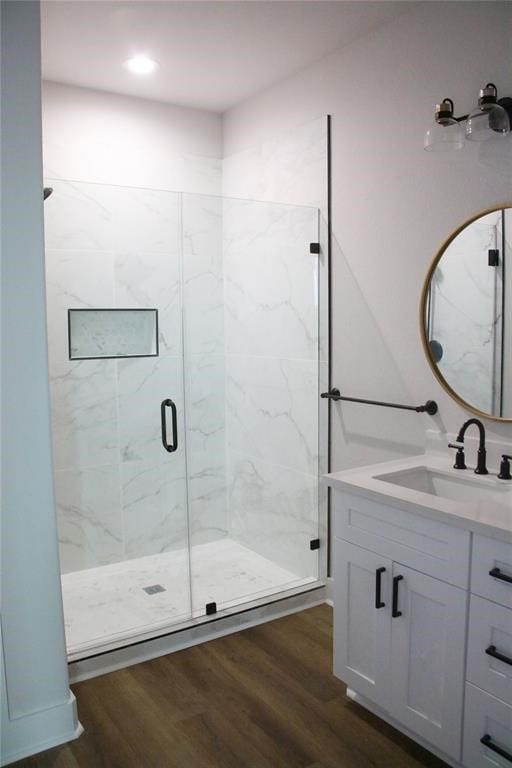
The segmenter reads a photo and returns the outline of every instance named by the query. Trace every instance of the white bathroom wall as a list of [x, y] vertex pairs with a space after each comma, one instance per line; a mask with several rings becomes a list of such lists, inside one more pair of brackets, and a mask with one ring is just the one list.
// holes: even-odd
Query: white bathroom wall
[[66, 660], [55, 519], [49, 415], [48, 370], [45, 331], [40, 99], [40, 23], [38, 2], [2, 2], [0, 6], [1, 134], [1, 318], [2, 334], [1, 519], [0, 728], [0, 761], [3, 765], [73, 738], [79, 733], [74, 697], [69, 688]]
[[43, 86], [43, 155], [45, 176], [79, 181], [218, 195], [221, 183], [220, 169], [222, 153], [222, 124], [219, 114], [84, 88], [44, 81]]
[[[424, 450], [426, 428], [455, 432], [467, 415], [438, 385], [423, 354], [419, 336], [418, 305], [424, 276], [430, 261], [446, 237], [469, 216], [495, 203], [510, 200], [512, 192], [512, 141], [481, 147], [469, 144], [457, 154], [423, 152], [423, 135], [432, 118], [434, 104], [447, 95], [454, 100], [456, 113], [467, 113], [476, 101], [479, 88], [492, 79], [502, 95], [512, 94], [512, 76], [507, 65], [512, 27], [512, 5], [501, 2], [425, 2], [356, 42], [227, 112], [224, 117], [224, 155], [232, 156], [324, 113], [332, 114], [333, 331], [333, 383], [348, 395], [417, 404], [429, 398], [437, 399], [441, 411], [434, 417], [347, 403], [333, 406], [333, 470], [337, 470]], [[510, 439], [510, 425], [488, 422], [488, 432]]]

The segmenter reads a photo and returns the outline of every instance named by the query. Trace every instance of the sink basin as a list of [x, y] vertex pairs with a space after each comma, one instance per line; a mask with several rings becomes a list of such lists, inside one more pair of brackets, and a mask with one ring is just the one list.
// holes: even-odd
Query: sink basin
[[510, 488], [506, 485], [496, 484], [495, 479], [484, 476], [477, 477], [469, 470], [462, 470], [457, 473], [444, 472], [423, 466], [418, 466], [402, 470], [373, 476], [377, 480], [424, 493], [459, 502], [471, 502], [486, 501], [505, 502], [510, 495]]

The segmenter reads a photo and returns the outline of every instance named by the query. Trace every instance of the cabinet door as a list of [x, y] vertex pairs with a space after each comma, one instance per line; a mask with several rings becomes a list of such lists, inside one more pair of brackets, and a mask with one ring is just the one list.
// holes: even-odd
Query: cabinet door
[[[334, 539], [334, 674], [359, 693], [384, 708], [388, 709], [390, 634], [390, 581], [392, 564], [390, 560], [341, 540]], [[381, 583], [380, 598], [383, 607], [376, 608], [377, 586], [379, 578]]]
[[402, 614], [391, 619], [391, 694], [389, 700], [389, 712], [407, 728], [416, 733], [457, 761], [460, 757], [466, 621], [466, 594], [463, 590], [395, 563], [393, 567], [393, 584], [396, 577], [403, 577], [397, 583], [397, 598], [395, 607]]

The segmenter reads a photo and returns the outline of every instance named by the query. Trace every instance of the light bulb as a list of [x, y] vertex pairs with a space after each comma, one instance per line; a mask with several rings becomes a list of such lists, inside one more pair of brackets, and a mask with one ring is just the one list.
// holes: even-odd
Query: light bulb
[[124, 62], [124, 66], [132, 73], [138, 75], [148, 75], [155, 71], [158, 67], [158, 63], [154, 60], [144, 55], [137, 55]]

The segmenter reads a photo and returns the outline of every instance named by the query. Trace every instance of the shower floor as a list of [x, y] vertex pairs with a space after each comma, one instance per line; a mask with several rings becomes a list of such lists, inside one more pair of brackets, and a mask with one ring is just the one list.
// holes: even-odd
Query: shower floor
[[[216, 602], [219, 610], [231, 608], [239, 604], [267, 597], [281, 591], [306, 585], [316, 581], [315, 577], [302, 578], [233, 540], [224, 539], [192, 547], [191, 554], [192, 579], [189, 578], [189, 561], [187, 548], [62, 575], [62, 583], [67, 651], [70, 658], [78, 658], [103, 647], [136, 637], [141, 634], [182, 623], [205, 615], [205, 603]], [[146, 592], [145, 587], [161, 586], [164, 591]]]

